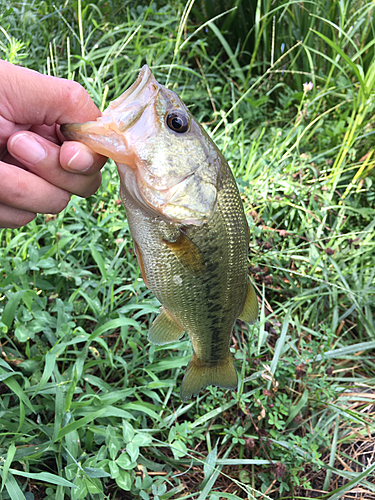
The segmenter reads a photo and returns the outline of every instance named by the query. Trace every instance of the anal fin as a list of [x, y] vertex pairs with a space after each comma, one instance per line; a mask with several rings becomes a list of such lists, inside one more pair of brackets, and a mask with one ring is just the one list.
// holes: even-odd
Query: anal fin
[[186, 372], [181, 387], [180, 395], [182, 400], [186, 401], [199, 394], [200, 390], [205, 388], [210, 385], [214, 385], [226, 389], [231, 389], [233, 390], [237, 388], [238, 380], [236, 369], [233, 360], [232, 356], [229, 352], [224, 361], [220, 361], [216, 366], [210, 367], [206, 366], [200, 362], [194, 354], [187, 367]]
[[162, 306], [160, 310], [159, 314], [153, 323], [148, 333], [148, 340], [152, 343], [157, 345], [161, 345], [173, 342], [178, 340], [183, 335], [185, 331], [171, 316], [166, 309]]
[[240, 319], [250, 324], [254, 324], [258, 317], [258, 302], [256, 294], [254, 289], [248, 277], [248, 285], [246, 298], [243, 310], [239, 316], [239, 320]]

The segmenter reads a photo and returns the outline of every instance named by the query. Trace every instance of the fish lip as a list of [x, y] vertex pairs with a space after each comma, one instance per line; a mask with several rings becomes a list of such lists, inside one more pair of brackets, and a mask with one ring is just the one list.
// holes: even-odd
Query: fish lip
[[[151, 71], [148, 65], [146, 63], [141, 69], [136, 80], [121, 96], [122, 100], [126, 100], [130, 97], [136, 97], [131, 94], [137, 94], [143, 91], [149, 80], [152, 75]], [[110, 105], [114, 103], [117, 99], [110, 104]]]
[[134, 105], [142, 110], [152, 101], [160, 90], [160, 86], [153, 75], [148, 65], [146, 63], [140, 70], [137, 80], [122, 94], [118, 98], [111, 102], [103, 113], [103, 116], [112, 115], [116, 112], [116, 108], [125, 109], [130, 108]]

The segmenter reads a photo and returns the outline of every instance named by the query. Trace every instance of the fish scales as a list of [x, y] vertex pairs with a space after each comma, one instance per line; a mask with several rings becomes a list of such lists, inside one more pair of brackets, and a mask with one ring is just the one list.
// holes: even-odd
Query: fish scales
[[[131, 198], [126, 196], [126, 190], [122, 190], [121, 196], [128, 215], [128, 220], [132, 235], [140, 249], [148, 285], [158, 299], [186, 331], [191, 332], [191, 338], [196, 356], [209, 366], [219, 364], [228, 354], [230, 338], [227, 332], [232, 331], [234, 322], [243, 308], [247, 289], [246, 224], [241, 201], [233, 178], [228, 177], [224, 182], [218, 194], [218, 206], [212, 221], [200, 227], [196, 227], [188, 231], [189, 238], [199, 249], [204, 265], [202, 269], [193, 274], [189, 268], [181, 266], [176, 255], [165, 242], [164, 226], [157, 223], [156, 218], [149, 217], [145, 211], [135, 205]], [[242, 297], [242, 302], [237, 300]]]
[[225, 159], [201, 126], [195, 120], [177, 95], [158, 83], [146, 65], [141, 71], [137, 81], [121, 96], [113, 102], [96, 122], [63, 125], [62, 131], [68, 139], [81, 141], [99, 153], [107, 155], [116, 161], [120, 177], [121, 194], [141, 271], [146, 285], [151, 289], [162, 305], [160, 312], [149, 331], [149, 341], [160, 345], [178, 340], [187, 331], [193, 346], [193, 356], [188, 365], [181, 388], [181, 397], [185, 401], [210, 384], [230, 389], [237, 388], [237, 376], [230, 350], [230, 345], [234, 322], [238, 316], [252, 324], [257, 318], [257, 298], [247, 276], [248, 229], [242, 203], [234, 177]]

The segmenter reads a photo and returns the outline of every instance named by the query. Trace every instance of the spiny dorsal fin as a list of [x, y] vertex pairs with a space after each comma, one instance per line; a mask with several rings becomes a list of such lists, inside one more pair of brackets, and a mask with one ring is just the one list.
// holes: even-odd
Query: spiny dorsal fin
[[239, 316], [239, 320], [240, 319], [250, 324], [254, 324], [257, 319], [258, 315], [258, 302], [256, 294], [254, 289], [248, 277], [248, 283], [247, 294], [243, 310]]
[[161, 345], [173, 342], [178, 340], [184, 334], [185, 330], [179, 325], [175, 321], [163, 306], [160, 309], [159, 314], [153, 323], [148, 333], [148, 340], [152, 343], [157, 345]]

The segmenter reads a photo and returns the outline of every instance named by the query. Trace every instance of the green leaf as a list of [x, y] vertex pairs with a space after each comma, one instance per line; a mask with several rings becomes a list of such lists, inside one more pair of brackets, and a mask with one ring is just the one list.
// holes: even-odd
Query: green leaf
[[50, 352], [48, 352], [45, 357], [45, 364], [43, 373], [39, 383], [35, 390], [33, 396], [32, 395], [33, 399], [37, 393], [43, 388], [48, 381], [52, 374], [55, 366], [56, 360], [56, 354], [54, 354]]
[[112, 330], [126, 326], [132, 326], [138, 330], [140, 329], [138, 322], [130, 318], [123, 317], [116, 319], [110, 320], [103, 325], [98, 328], [89, 336], [88, 341], [92, 341], [107, 331]]
[[186, 455], [187, 451], [187, 449], [186, 445], [183, 441], [177, 440], [170, 445], [175, 459], [177, 459], [181, 458]]
[[355, 486], [358, 484], [368, 476], [375, 470], [375, 464], [371, 464], [370, 466], [361, 473], [355, 474], [355, 477], [343, 486], [335, 490], [334, 494], [330, 496], [327, 500], [338, 500], [343, 497], [345, 493], [349, 491]]
[[6, 326], [8, 330], [11, 326], [13, 322], [16, 311], [20, 301], [24, 294], [26, 290], [22, 290], [11, 294], [11, 295], [6, 304], [2, 315], [0, 319]]
[[363, 79], [359, 71], [357, 66], [349, 57], [337, 44], [321, 33], [312, 29], [312, 31], [320, 37], [338, 53], [351, 68], [357, 77], [360, 85], [362, 89], [365, 88]]
[[37, 481], [42, 481], [57, 485], [69, 487], [75, 487], [75, 485], [63, 478], [47, 472], [35, 473], [29, 473], [11, 469], [8, 470], [14, 475], [18, 475], [19, 476], [33, 479]]
[[126, 450], [129, 455], [132, 462], [136, 461], [138, 457], [139, 453], [139, 448], [135, 443], [131, 442], [127, 444], [126, 449]]
[[73, 379], [69, 387], [65, 397], [65, 401], [64, 408], [65, 412], [69, 412], [71, 404], [75, 389], [76, 389], [78, 377], [77, 372], [76, 365], [74, 365], [74, 372]]
[[19, 407], [20, 411], [19, 416], [19, 425], [17, 431], [18, 434], [20, 432], [25, 420], [25, 407], [23, 402], [20, 398], [19, 403]]
[[101, 469], [97, 468], [88, 467], [84, 467], [83, 469], [85, 473], [86, 473], [88, 477], [93, 478], [111, 477], [111, 474], [108, 473]]
[[217, 444], [214, 449], [208, 454], [206, 459], [204, 463], [204, 478], [207, 479], [211, 476], [214, 470], [215, 464], [216, 466], [217, 454]]
[[[270, 367], [270, 369], [273, 375], [275, 374], [281, 353], [285, 343], [288, 330], [290, 313], [288, 311], [284, 319], [280, 336], [277, 340], [274, 354]], [[267, 386], [269, 390], [270, 386], [271, 388], [271, 381], [269, 381]]]
[[[222, 468], [222, 466], [217, 466], [214, 470], [212, 474], [206, 483], [200, 494], [198, 498], [198, 500], [204, 500], [208, 497], [207, 496], [213, 487], [217, 479], [221, 472]], [[227, 459], [227, 458], [232, 450], [233, 446], [233, 444], [229, 446], [224, 455], [223, 460]], [[267, 498], [269, 497], [264, 497]]]
[[154, 420], [158, 421], [159, 423], [163, 422], [161, 418], [156, 412], [152, 410], [144, 403], [138, 402], [134, 402], [136, 403], [127, 403], [123, 405], [122, 406], [123, 409], [126, 409], [138, 411], [144, 413]]
[[7, 475], [7, 479], [5, 483], [5, 486], [8, 493], [11, 499], [12, 500], [25, 500], [25, 496], [13, 475], [9, 471]]
[[103, 490], [101, 481], [98, 480], [100, 479], [94, 478], [89, 479], [85, 478], [87, 488], [90, 494], [98, 494], [102, 493], [102, 489]]
[[4, 280], [0, 281], [0, 289], [5, 288], [8, 284], [16, 282], [19, 277], [26, 274], [29, 269], [28, 262], [25, 262], [20, 265], [13, 271], [9, 274], [7, 276]]
[[74, 459], [78, 459], [79, 453], [79, 435], [77, 431], [78, 430], [73, 430], [65, 436], [66, 449], [69, 453], [69, 457], [68, 461]]
[[63, 420], [64, 415], [66, 416], [68, 412], [64, 412], [64, 387], [59, 384], [55, 389], [55, 411], [54, 428], [53, 439], [56, 439], [61, 428]]
[[12, 442], [9, 447], [7, 454], [7, 455], [3, 468], [2, 474], [2, 478], [1, 491], [2, 491], [6, 482], [8, 472], [13, 459], [16, 452], [16, 447], [14, 443], [15, 442]]
[[325, 358], [337, 359], [358, 353], [362, 351], [370, 350], [375, 349], [375, 340], [371, 341], [358, 343], [328, 351], [323, 354], [319, 354], [315, 357], [314, 361], [320, 361]]
[[132, 482], [130, 474], [124, 470], [120, 470], [118, 476], [115, 480], [118, 486], [122, 489], [126, 491], [130, 491]]
[[85, 426], [89, 423], [98, 418], [106, 413], [106, 408], [103, 408], [94, 412], [93, 412], [87, 416], [80, 419], [67, 425], [60, 430], [55, 441], [59, 441], [69, 433], [73, 431], [81, 428]]
[[242, 69], [231, 49], [227, 41], [221, 32], [213, 22], [209, 22], [208, 25], [213, 32], [214, 32], [216, 36], [219, 40], [227, 54], [236, 71], [236, 74], [243, 84], [245, 83], [246, 79]]
[[31, 331], [26, 327], [22, 325], [15, 328], [15, 335], [18, 341], [22, 343], [27, 341], [29, 339], [34, 339], [35, 333]]
[[109, 451], [109, 455], [113, 461], [116, 457], [120, 449], [122, 444], [115, 430], [112, 426], [108, 425], [106, 431], [106, 443]]
[[21, 460], [27, 457], [34, 457], [36, 458], [45, 453], [46, 451], [55, 452], [57, 448], [50, 440], [40, 445], [34, 445], [23, 447], [18, 447], [17, 452], [16, 450], [15, 460]]
[[152, 440], [152, 438], [150, 435], [143, 432], [139, 432], [141, 433], [137, 433], [132, 439], [132, 442], [138, 446], [141, 447], [145, 447], [149, 445]]
[[107, 273], [105, 264], [101, 255], [98, 251], [94, 245], [95, 244], [90, 243], [89, 246], [91, 250], [92, 255], [99, 268], [101, 274], [103, 278], [103, 279], [107, 280]]
[[118, 464], [114, 461], [109, 461], [108, 465], [111, 473], [110, 475], [112, 479], [116, 479], [119, 475], [120, 471]]
[[136, 467], [137, 463], [132, 461], [129, 456], [127, 452], [122, 452], [116, 460], [116, 464], [123, 469], [130, 470]]
[[78, 465], [74, 462], [73, 462], [69, 464], [64, 468], [65, 474], [66, 476], [69, 481], [74, 479], [77, 475], [79, 471], [79, 469]]
[[224, 404], [206, 413], [205, 413], [199, 418], [192, 422], [191, 426], [193, 428], [202, 426], [204, 423], [214, 418], [218, 415], [225, 412], [226, 411], [233, 406], [237, 404], [237, 400], [231, 400]]
[[306, 388], [305, 390], [297, 404], [291, 407], [290, 411], [289, 416], [284, 426], [288, 426], [289, 424], [305, 406], [308, 400], [309, 392]]
[[125, 443], [128, 443], [132, 440], [134, 436], [134, 429], [133, 427], [130, 423], [123, 419], [122, 423], [123, 429], [123, 435]]
[[[14, 392], [23, 403], [35, 414], [35, 410], [29, 399], [21, 387], [16, 380], [15, 381], [13, 377], [11, 378], [3, 379], [4, 383], [8, 386], [10, 390]], [[10, 375], [14, 376], [16, 375], [21, 376], [21, 374], [16, 372], [15, 372]]]
[[82, 500], [82, 499], [86, 498], [87, 492], [87, 486], [86, 479], [84, 478], [76, 477], [74, 484], [76, 487], [76, 489], [72, 490], [71, 495], [72, 500]]

